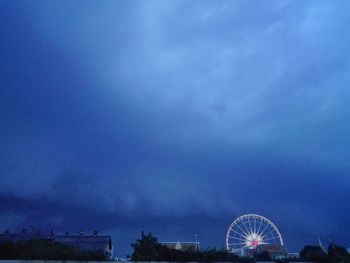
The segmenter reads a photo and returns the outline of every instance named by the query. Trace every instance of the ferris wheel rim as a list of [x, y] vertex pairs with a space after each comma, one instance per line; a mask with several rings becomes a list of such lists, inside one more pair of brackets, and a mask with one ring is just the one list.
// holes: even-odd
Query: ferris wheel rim
[[[279, 245], [284, 246], [283, 238], [275, 224], [272, 221], [265, 217], [257, 214], [250, 213], [250, 214], [241, 215], [232, 222], [229, 227], [226, 236], [226, 248], [229, 252], [231, 250], [230, 246], [232, 247], [232, 251], [237, 250], [254, 247], [255, 249], [258, 245], [265, 244], [272, 244], [265, 241], [276, 239], [280, 240], [278, 241]], [[240, 243], [237, 242], [229, 244], [229, 240], [230, 238], [240, 240]], [[268, 226], [271, 229], [269, 233], [265, 234], [264, 232]], [[244, 223], [243, 219], [248, 219], [248, 228]], [[240, 237], [229, 236], [232, 231], [233, 234], [238, 234]], [[249, 219], [255, 219], [253, 228]], [[238, 244], [243, 245], [239, 248], [233, 248], [233, 246]], [[233, 227], [236, 226], [240, 229], [240, 233], [236, 228], [234, 233], [233, 231]], [[260, 230], [260, 228], [263, 223], [265, 224], [264, 230]], [[258, 230], [256, 225], [257, 221], [261, 221], [260, 222]], [[237, 223], [242, 222], [243, 228]], [[270, 233], [273, 236], [268, 237]], [[275, 236], [272, 234], [275, 233]], [[267, 239], [264, 238], [269, 237]]]

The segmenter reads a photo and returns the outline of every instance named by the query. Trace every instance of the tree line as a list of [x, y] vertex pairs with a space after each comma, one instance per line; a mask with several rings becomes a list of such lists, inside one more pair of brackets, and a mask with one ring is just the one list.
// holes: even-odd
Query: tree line
[[215, 261], [228, 262], [255, 262], [255, 259], [262, 260], [266, 261], [271, 259], [269, 255], [265, 252], [261, 253], [255, 255], [255, 258], [249, 257], [243, 257], [230, 253], [225, 250], [218, 250], [214, 248], [209, 248], [205, 250], [198, 250], [194, 249], [186, 250], [180, 250], [172, 249], [158, 242], [156, 237], [155, 237], [150, 233], [146, 235], [144, 232], [141, 232], [141, 238], [136, 240], [136, 242], [131, 244], [131, 245], [134, 250], [130, 258], [133, 261], [154, 261], [187, 262], [191, 261], [204, 262], [211, 262]]
[[333, 243], [329, 244], [327, 252], [318, 246], [306, 246], [299, 252], [299, 257], [293, 258], [289, 258], [273, 259], [267, 250], [259, 253], [255, 253], [252, 257], [244, 257], [236, 255], [225, 250], [208, 249], [204, 250], [187, 250], [183, 251], [181, 250], [171, 249], [157, 241], [157, 238], [150, 233], [146, 235], [141, 231], [141, 238], [136, 240], [136, 242], [131, 244], [131, 245], [134, 250], [130, 258], [133, 261], [154, 261], [187, 262], [191, 261], [204, 262], [212, 262], [216, 261], [227, 262], [250, 262], [263, 261], [286, 262], [296, 261], [327, 262], [333, 263], [338, 262], [343, 262], [350, 263], [350, 256], [345, 248], [338, 246]]
[[301, 250], [300, 255], [300, 259], [305, 260], [303, 261], [324, 262], [345, 262], [350, 263], [350, 256], [346, 249], [333, 243], [330, 243], [328, 247], [327, 251], [326, 251], [319, 246], [306, 246]]
[[[273, 261], [273, 259], [267, 251], [256, 253], [251, 257], [243, 257], [230, 253], [225, 250], [218, 250], [214, 248], [209, 248], [205, 250], [180, 250], [172, 249], [158, 242], [157, 238], [150, 233], [146, 235], [142, 231], [140, 239], [137, 239], [135, 243], [131, 244], [133, 252], [129, 260], [136, 261], [154, 261], [187, 262], [191, 261], [204, 262], [212, 262], [216, 261], [227, 262], [244, 262], [269, 261]], [[106, 255], [102, 252], [81, 250], [76, 247], [46, 239], [32, 239], [32, 240], [13, 242], [7, 241], [0, 242], [0, 259], [47, 260], [63, 260], [98, 261], [107, 260]], [[299, 257], [293, 259], [289, 258], [275, 260], [281, 262], [299, 261], [326, 262], [334, 263], [337, 262], [345, 262], [350, 263], [350, 256], [346, 249], [331, 243], [326, 251], [319, 246], [306, 246], [299, 252]]]

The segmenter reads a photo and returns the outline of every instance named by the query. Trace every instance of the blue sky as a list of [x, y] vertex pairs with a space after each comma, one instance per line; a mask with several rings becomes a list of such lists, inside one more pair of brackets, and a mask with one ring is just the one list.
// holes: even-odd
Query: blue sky
[[202, 246], [223, 247], [227, 226], [238, 216], [245, 213], [258, 213], [271, 219], [279, 228], [289, 250], [299, 250], [303, 245], [317, 243], [317, 235], [349, 247], [349, 211], [348, 198], [350, 162], [349, 116], [350, 82], [349, 53], [350, 39], [350, 3], [345, 1], [161, 1], [0, 1], [0, 119], [1, 123], [0, 136], [0, 228], [18, 231], [24, 227], [75, 231], [96, 229], [112, 234], [117, 254], [124, 255], [131, 252], [129, 244], [137, 238], [141, 230], [153, 232], [161, 241], [193, 240], [192, 232], [199, 232]]

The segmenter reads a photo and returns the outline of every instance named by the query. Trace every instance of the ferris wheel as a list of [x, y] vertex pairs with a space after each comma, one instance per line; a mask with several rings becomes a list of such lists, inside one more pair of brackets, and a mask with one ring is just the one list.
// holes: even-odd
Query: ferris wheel
[[281, 235], [279, 231], [275, 225], [268, 219], [262, 216], [254, 214], [247, 214], [239, 217], [231, 224], [227, 232], [226, 239], [226, 249], [230, 252], [241, 254], [246, 254], [247, 250], [252, 250], [262, 245], [274, 245], [283, 246], [283, 240]]

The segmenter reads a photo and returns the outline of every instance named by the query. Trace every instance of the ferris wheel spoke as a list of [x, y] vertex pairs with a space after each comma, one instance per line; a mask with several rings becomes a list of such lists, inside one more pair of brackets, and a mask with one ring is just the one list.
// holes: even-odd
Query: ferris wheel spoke
[[251, 225], [250, 219], [248, 217], [248, 222], [251, 233], [255, 233], [253, 231], [253, 229]]
[[246, 232], [239, 228], [236, 228], [235, 231], [232, 232], [235, 233], [239, 235], [244, 238], [246, 238], [248, 234]]
[[268, 223], [267, 223], [263, 230], [259, 233], [258, 234], [260, 237], [262, 235], [269, 225]]
[[246, 232], [237, 224], [236, 226], [243, 232], [246, 237], [250, 234]]
[[239, 245], [234, 249], [239, 250], [240, 250], [245, 248], [250, 246], [248, 245], [241, 246], [243, 245], [243, 244]]
[[259, 235], [259, 232], [263, 221], [261, 220], [257, 231], [257, 235]]
[[263, 239], [267, 236], [275, 231], [275, 229], [272, 230], [266, 234], [267, 235], [262, 236], [262, 240]]
[[242, 245], [247, 243], [243, 242], [241, 243], [230, 243], [228, 244], [234, 246], [237, 245]]
[[275, 237], [266, 238], [268, 239], [263, 239], [263, 242], [274, 239], [279, 239], [279, 237], [277, 236], [273, 236]]
[[230, 238], [243, 241], [246, 241], [246, 239], [244, 239], [232, 236], [227, 236]]
[[244, 238], [245, 241], [247, 238], [248, 237], [244, 235], [236, 231], [232, 233], [237, 234], [243, 238]]
[[240, 249], [244, 248], [252, 246], [249, 244], [244, 246]]
[[242, 223], [244, 227], [248, 233], [249, 236], [251, 233], [250, 229], [249, 231], [248, 229], [243, 220], [242, 219]]
[[241, 220], [241, 223], [247, 234], [249, 234], [249, 231], [245, 224], [243, 220]]
[[254, 217], [254, 233], [256, 233], [256, 217]]

